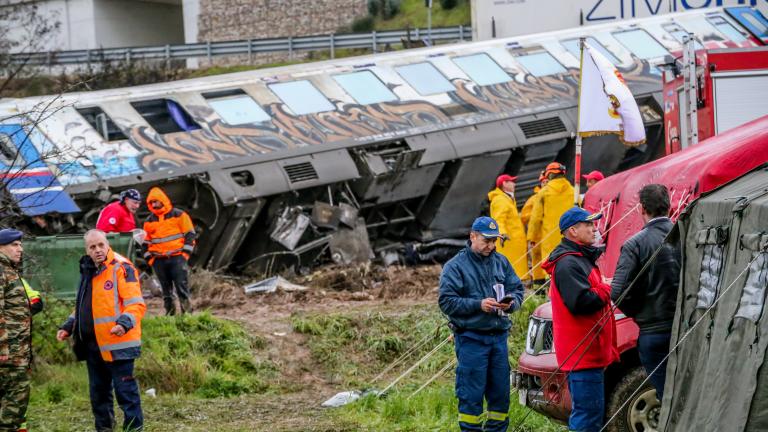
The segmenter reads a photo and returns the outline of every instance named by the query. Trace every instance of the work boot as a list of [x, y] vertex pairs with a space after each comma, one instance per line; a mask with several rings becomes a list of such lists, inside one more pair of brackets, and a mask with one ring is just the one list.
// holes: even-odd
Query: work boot
[[166, 316], [171, 316], [176, 315], [176, 307], [173, 298], [164, 297], [164, 305]]
[[180, 299], [181, 313], [183, 314], [188, 313], [192, 313], [193, 311], [192, 304], [191, 306], [191, 301], [188, 299]]

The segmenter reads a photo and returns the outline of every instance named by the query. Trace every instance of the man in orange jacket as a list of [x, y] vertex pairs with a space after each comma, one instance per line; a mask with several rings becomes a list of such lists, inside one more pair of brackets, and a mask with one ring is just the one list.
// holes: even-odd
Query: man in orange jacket
[[113, 401], [113, 387], [119, 405], [124, 414], [123, 430], [140, 431], [143, 427], [143, 416], [138, 385], [133, 375], [134, 360], [140, 356], [141, 342], [141, 321], [146, 310], [138, 279], [138, 274], [132, 263], [112, 250], [103, 231], [92, 229], [85, 234], [86, 255], [80, 259], [81, 278], [74, 312], [60, 328], [56, 336], [60, 342], [74, 334], [74, 349], [78, 360], [85, 360], [88, 369], [91, 405], [97, 431], [113, 431], [115, 424]]
[[167, 315], [175, 315], [176, 311], [175, 303], [173, 298], [174, 286], [180, 303], [182, 313], [192, 312], [188, 282], [188, 267], [187, 262], [195, 244], [195, 231], [191, 219], [187, 213], [172, 206], [170, 199], [160, 188], [154, 187], [149, 192], [147, 199], [147, 204], [152, 214], [148, 217], [143, 226], [146, 236], [143, 247], [144, 257], [151, 266], [157, 276], [162, 288], [165, 310]]

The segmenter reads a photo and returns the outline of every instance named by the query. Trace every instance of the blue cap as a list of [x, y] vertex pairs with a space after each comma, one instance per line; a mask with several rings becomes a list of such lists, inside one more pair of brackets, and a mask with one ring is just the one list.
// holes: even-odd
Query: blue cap
[[0, 245], [6, 245], [11, 243], [17, 240], [20, 240], [23, 236], [23, 232], [13, 229], [6, 228], [0, 230]]
[[483, 216], [479, 217], [473, 222], [471, 230], [479, 233], [485, 237], [500, 237], [500, 234], [497, 223], [492, 217]]
[[559, 227], [561, 232], [578, 223], [592, 221], [600, 219], [603, 215], [600, 213], [591, 214], [582, 208], [574, 206], [562, 215], [559, 221]]

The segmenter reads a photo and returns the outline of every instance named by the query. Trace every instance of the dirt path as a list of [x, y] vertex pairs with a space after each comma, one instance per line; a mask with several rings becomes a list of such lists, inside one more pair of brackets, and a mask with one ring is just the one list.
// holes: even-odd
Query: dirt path
[[[371, 311], [396, 311], [406, 306], [436, 302], [440, 266], [427, 266], [412, 268], [349, 268], [327, 267], [310, 275], [290, 281], [307, 287], [306, 291], [300, 292], [244, 295], [242, 286], [247, 281], [215, 275], [207, 272], [198, 272], [191, 277], [197, 310], [208, 309], [215, 316], [241, 322], [249, 330], [266, 341], [266, 348], [258, 355], [275, 363], [280, 370], [279, 387], [288, 390], [279, 394], [248, 397], [251, 413], [258, 413], [258, 423], [279, 425], [280, 430], [323, 430], [324, 426], [317, 420], [320, 403], [342, 390], [327, 380], [322, 369], [312, 358], [306, 336], [292, 330], [291, 315]], [[162, 300], [156, 297], [148, 299], [149, 315], [163, 314]]]

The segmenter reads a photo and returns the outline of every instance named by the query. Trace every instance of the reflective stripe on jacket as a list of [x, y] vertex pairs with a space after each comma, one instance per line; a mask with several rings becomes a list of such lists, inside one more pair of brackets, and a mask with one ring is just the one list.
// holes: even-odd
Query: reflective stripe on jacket
[[[141, 344], [141, 321], [146, 310], [138, 279], [138, 273], [131, 262], [110, 249], [106, 259], [92, 279], [92, 309], [95, 335], [102, 357], [106, 361], [129, 359], [138, 357]], [[122, 336], [113, 335], [109, 332], [118, 323], [126, 329], [126, 333]]]
[[[187, 213], [172, 206], [170, 199], [160, 188], [154, 187], [150, 191], [147, 197], [147, 205], [152, 213], [144, 223], [143, 228], [147, 233], [144, 246], [145, 255], [149, 255], [150, 264], [158, 256], [167, 256], [184, 255], [187, 259], [194, 248], [195, 240], [195, 233], [192, 221]], [[159, 209], [155, 209], [150, 205], [150, 201], [159, 201], [164, 205]]]
[[37, 314], [43, 310], [43, 303], [42, 298], [39, 292], [33, 289], [24, 278], [20, 278], [21, 281], [24, 288], [29, 301], [30, 309], [33, 315]]

